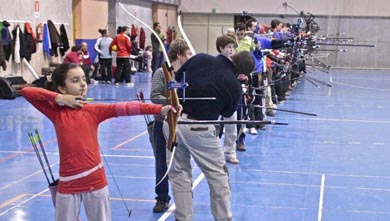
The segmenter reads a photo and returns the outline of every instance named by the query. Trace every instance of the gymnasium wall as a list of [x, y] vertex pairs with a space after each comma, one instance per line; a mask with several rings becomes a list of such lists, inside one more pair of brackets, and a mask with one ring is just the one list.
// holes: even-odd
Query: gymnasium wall
[[[271, 1], [265, 0], [188, 0], [181, 0], [180, 10], [187, 13], [212, 13], [214, 8], [216, 13], [240, 13], [244, 10], [254, 14], [271, 14], [280, 13], [295, 14], [301, 11], [308, 11], [316, 15], [334, 15], [338, 16], [342, 15], [347, 16], [389, 16], [388, 10], [389, 2], [385, 0], [314, 0], [310, 1], [306, 0], [273, 0]], [[283, 7], [283, 3], [287, 3], [287, 7]]]
[[[179, 9], [183, 11], [183, 27], [189, 37], [197, 52], [203, 52], [212, 54], [216, 54], [215, 41], [218, 36], [222, 34], [222, 29], [226, 29], [234, 26], [234, 15], [241, 15], [244, 9], [253, 16], [257, 18], [260, 23], [265, 24], [269, 24], [272, 19], [277, 18], [284, 22], [296, 23], [298, 17], [296, 13], [301, 11], [313, 13], [316, 17], [315, 20], [321, 28], [317, 35], [322, 35], [340, 33], [344, 33], [343, 37], [354, 37], [354, 43], [365, 44], [375, 44], [376, 48], [358, 47], [326, 47], [330, 49], [346, 49], [348, 52], [321, 52], [319, 56], [326, 55], [329, 57], [321, 59], [334, 67], [345, 68], [378, 69], [385, 69], [390, 68], [390, 59], [388, 55], [390, 52], [390, 34], [387, 30], [390, 24], [390, 17], [385, 8], [390, 4], [386, 1], [380, 0], [373, 1], [363, 0], [346, 0], [310, 1], [296, 0], [287, 2], [288, 7], [283, 7], [284, 1], [253, 1], [245, 0], [237, 1], [201, 0], [197, 1], [183, 0]], [[283, 19], [281, 17], [282, 13], [287, 18]]]
[[[24, 25], [26, 21], [30, 22], [31, 26], [36, 33], [36, 28], [39, 23], [46, 23], [48, 19], [52, 20], [58, 29], [61, 24], [64, 24], [67, 32], [70, 43], [73, 42], [72, 38], [73, 34], [72, 25], [72, 0], [51, 1], [39, 0], [32, 1], [34, 0], [25, 1], [27, 0], [0, 0], [0, 21], [7, 20], [11, 25], [8, 30], [12, 31], [16, 25], [19, 25], [24, 32]], [[23, 63], [18, 63], [11, 62], [12, 57], [8, 63], [7, 61], [7, 70], [0, 69], [0, 77], [9, 76], [22, 76], [26, 81], [30, 82], [35, 79], [30, 73], [27, 68]], [[60, 62], [61, 60], [60, 56], [47, 58], [43, 54], [42, 43], [37, 43], [37, 52], [33, 54], [30, 63], [33, 68], [39, 75], [43, 66], [48, 66], [49, 62]]]
[[[335, 67], [348, 68], [390, 68], [390, 32], [386, 31], [390, 24], [390, 17], [386, 10], [390, 2], [383, 0], [337, 0], [317, 1], [296, 0], [287, 2], [287, 7], [282, 6], [285, 1], [223, 0], [177, 0], [173, 1], [159, 0], [120, 0], [126, 9], [151, 26], [154, 21], [160, 21], [164, 33], [170, 25], [177, 27], [177, 4], [181, 3], [179, 10], [183, 10], [183, 27], [195, 48], [197, 52], [216, 54], [215, 39], [225, 30], [233, 25], [235, 15], [239, 15], [245, 10], [252, 14], [262, 23], [268, 24], [274, 18], [278, 18], [282, 14], [289, 18], [280, 20], [296, 22], [297, 18], [297, 11], [311, 12], [315, 17], [321, 28], [319, 34], [345, 33], [346, 37], [354, 37], [355, 43], [376, 44], [376, 48], [350, 47], [344, 47], [348, 52], [329, 52], [329, 56], [323, 60]], [[88, 41], [90, 48], [90, 52], [94, 54], [93, 45], [99, 35], [97, 29], [107, 27], [113, 38], [116, 33], [116, 28], [120, 25], [141, 25], [117, 7], [116, 1], [102, 0], [63, 0], [59, 1], [31, 0], [0, 0], [0, 12], [0, 20], [8, 20], [11, 24], [10, 31], [18, 24], [24, 29], [24, 23], [29, 20], [34, 30], [39, 23], [46, 23], [48, 19], [52, 20], [59, 29], [59, 24], [65, 24], [70, 46], [83, 41]], [[42, 43], [37, 44], [37, 53], [32, 55], [31, 66], [39, 75], [42, 67], [48, 66], [49, 62], [61, 62], [61, 56], [46, 58], [42, 51]], [[7, 71], [0, 69], [0, 76], [22, 76], [28, 82], [35, 80], [24, 64], [17, 64], [13, 62], [7, 62]], [[146, 30], [146, 44], [150, 44], [150, 31]]]
[[[72, 46], [80, 43], [84, 41], [88, 43], [90, 53], [92, 58], [95, 58], [94, 44], [99, 36], [98, 29], [107, 28], [112, 38], [116, 36], [116, 27], [125, 25], [130, 26], [134, 24], [139, 27], [143, 26], [129, 16], [117, 5], [116, 1], [110, 0], [63, 0], [59, 1], [37, 0], [0, 0], [0, 21], [7, 20], [11, 22], [10, 32], [18, 23], [24, 31], [24, 22], [29, 21], [35, 32], [35, 27], [41, 22], [46, 23], [48, 19], [52, 20], [59, 29], [60, 23], [65, 25], [69, 40], [69, 45]], [[151, 27], [154, 21], [160, 21], [164, 33], [170, 25], [176, 26], [177, 8], [178, 0], [162, 1], [164, 0], [120, 0], [127, 10], [134, 14]], [[32, 59], [30, 63], [35, 72], [39, 75], [42, 67], [47, 67], [51, 61], [58, 63], [62, 61], [61, 56], [47, 58], [43, 56], [42, 43], [38, 43], [36, 53], [32, 55]], [[32, 82], [35, 78], [30, 73], [24, 64], [17, 64], [11, 60], [7, 64], [7, 71], [0, 70], [0, 76], [21, 76], [28, 82]], [[150, 33], [145, 27], [146, 37], [146, 44], [150, 44]]]

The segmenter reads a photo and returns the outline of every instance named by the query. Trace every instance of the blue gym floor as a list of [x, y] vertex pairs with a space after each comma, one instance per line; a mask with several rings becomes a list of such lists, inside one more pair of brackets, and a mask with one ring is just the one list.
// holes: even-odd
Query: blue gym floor
[[[278, 104], [279, 108], [315, 113], [317, 117], [294, 114], [278, 111], [274, 119], [279, 122], [289, 122], [287, 126], [268, 125], [266, 131], [260, 131], [257, 136], [247, 135], [246, 146], [247, 152], [238, 152], [239, 165], [228, 164], [232, 194], [232, 210], [235, 221], [390, 221], [390, 127], [390, 74], [383, 71], [332, 70], [329, 74], [312, 72], [310, 76], [325, 81], [333, 81], [332, 89], [320, 84], [318, 88], [306, 80], [301, 80], [295, 89], [283, 104]], [[21, 97], [14, 100], [0, 100], [0, 221], [31, 221], [54, 220], [54, 210], [45, 178], [29, 140], [27, 134], [38, 127], [55, 177], [58, 177], [58, 154], [56, 138], [51, 123]], [[145, 221], [167, 220], [173, 221], [174, 201], [166, 213], [151, 213], [155, 202], [154, 183], [154, 159], [143, 116], [135, 116], [112, 119], [100, 125], [99, 139], [106, 163], [106, 169], [112, 201], [112, 221], [124, 220]], [[132, 99], [140, 88], [148, 98], [151, 84], [150, 74], [138, 73], [132, 77], [136, 86], [132, 88], [123, 86], [91, 85], [87, 97], [102, 98]], [[194, 221], [213, 221], [209, 207], [209, 195], [207, 182], [194, 164]], [[126, 204], [133, 214], [128, 218], [126, 209], [113, 180], [113, 175], [117, 182]], [[84, 212], [81, 212], [81, 219], [86, 220]]]

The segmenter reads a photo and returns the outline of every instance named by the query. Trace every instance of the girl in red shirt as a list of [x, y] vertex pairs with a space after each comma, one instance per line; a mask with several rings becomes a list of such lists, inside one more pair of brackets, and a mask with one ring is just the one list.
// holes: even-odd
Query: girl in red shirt
[[55, 92], [40, 88], [30, 87], [23, 88], [22, 95], [36, 108], [53, 122], [56, 132], [58, 142], [60, 163], [58, 192], [56, 198], [56, 221], [77, 220], [79, 213], [82, 200], [89, 220], [95, 220], [104, 221], [111, 220], [111, 216], [108, 190], [106, 177], [99, 150], [98, 137], [98, 127], [100, 123], [107, 119], [115, 117], [124, 116], [148, 114], [157, 115], [165, 115], [170, 111], [177, 111], [169, 105], [164, 106], [153, 104], [148, 104], [137, 102], [124, 102], [112, 104], [95, 104], [83, 103], [82, 99], [86, 94], [88, 88], [82, 68], [78, 65], [70, 63], [71, 64], [62, 64], [56, 68], [52, 76], [53, 89]]

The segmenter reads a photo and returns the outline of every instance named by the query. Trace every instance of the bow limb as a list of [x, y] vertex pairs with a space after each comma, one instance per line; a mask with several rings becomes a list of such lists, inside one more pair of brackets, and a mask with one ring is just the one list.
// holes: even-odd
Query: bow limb
[[124, 7], [122, 3], [118, 2], [119, 6], [124, 10], [124, 12], [140, 23], [148, 29], [157, 39], [163, 50], [162, 49], [164, 56], [165, 60], [168, 65], [168, 67], [171, 67], [171, 64], [168, 58], [167, 52], [164, 49], [164, 44], [157, 33], [148, 25], [131, 13]]
[[[155, 36], [161, 46], [163, 50], [162, 51], [165, 59], [165, 63], [163, 65], [163, 69], [165, 80], [166, 87], [169, 82], [174, 80], [172, 66], [171, 64], [163, 43], [159, 35], [149, 26], [141, 20], [128, 11], [120, 2], [119, 5], [124, 11], [126, 13], [144, 26]], [[176, 126], [178, 119], [178, 112], [174, 114], [171, 110], [167, 116], [167, 120], [169, 127], [169, 134], [167, 142], [167, 147], [171, 152], [176, 144]], [[179, 100], [175, 89], [169, 89], [167, 88], [166, 92], [167, 104], [173, 106], [177, 111], [179, 108]]]
[[192, 55], [195, 55], [196, 53], [192, 45], [183, 29], [181, 19], [182, 13], [180, 10], [178, 17], [178, 27], [181, 34], [183, 38], [186, 42], [189, 48], [192, 53]]

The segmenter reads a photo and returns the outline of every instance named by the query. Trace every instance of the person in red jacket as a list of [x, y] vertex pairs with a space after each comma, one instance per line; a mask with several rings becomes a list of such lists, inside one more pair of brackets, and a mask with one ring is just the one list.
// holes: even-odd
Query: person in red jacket
[[109, 104], [93, 104], [83, 103], [82, 99], [86, 94], [88, 88], [82, 68], [78, 64], [69, 63], [59, 65], [55, 70], [52, 76], [52, 87], [55, 92], [41, 88], [33, 87], [26, 87], [22, 89], [22, 95], [37, 109], [52, 121], [54, 125], [58, 142], [60, 163], [58, 191], [56, 198], [56, 221], [74, 220], [78, 220], [81, 203], [82, 201], [87, 214], [88, 220], [105, 221], [111, 220], [110, 203], [106, 176], [99, 150], [98, 137], [98, 127], [100, 123], [110, 118], [124, 116], [150, 114], [165, 115], [170, 111], [177, 112], [172, 106], [168, 105], [164, 106], [155, 104], [149, 104], [138, 102], [125, 102]]
[[63, 63], [67, 63], [82, 64], [82, 56], [81, 47], [79, 44], [78, 46], [74, 46], [70, 49], [72, 50], [66, 54], [64, 58]]
[[128, 28], [127, 26], [123, 26], [120, 30], [121, 31], [113, 40], [110, 45], [110, 54], [112, 49], [113, 51], [113, 46], [115, 46], [117, 55], [116, 61], [117, 65], [117, 70], [115, 82], [117, 86], [118, 85], [124, 80], [126, 85], [131, 87], [135, 85], [131, 82], [130, 72], [131, 72], [130, 58], [132, 47], [131, 43], [130, 38], [128, 35]]

